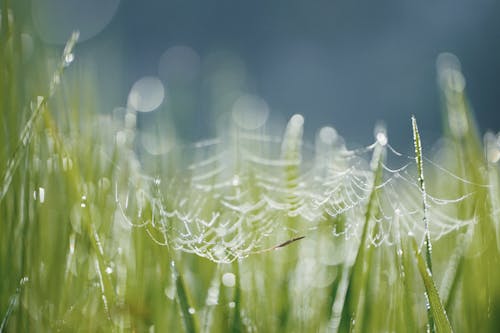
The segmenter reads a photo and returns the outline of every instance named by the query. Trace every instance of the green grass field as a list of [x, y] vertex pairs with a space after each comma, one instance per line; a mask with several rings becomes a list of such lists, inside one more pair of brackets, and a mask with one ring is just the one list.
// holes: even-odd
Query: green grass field
[[218, 139], [194, 144], [179, 144], [164, 155], [152, 156], [140, 151], [135, 111], [124, 109], [111, 115], [100, 111], [90, 75], [78, 67], [78, 34], [74, 34], [64, 50], [49, 50], [35, 42], [30, 56], [14, 14], [5, 19], [8, 9], [3, 1], [0, 36], [0, 332], [423, 332], [496, 332], [500, 326], [500, 210], [499, 178], [500, 138], [490, 132], [482, 138], [474, 122], [462, 83], [463, 77], [450, 55], [442, 55], [439, 76], [443, 106], [443, 139], [437, 148], [422, 147], [416, 118], [408, 119], [408, 133], [415, 141], [410, 156], [393, 151], [384, 128], [377, 128], [373, 145], [350, 150], [332, 127], [319, 129], [315, 142], [302, 141], [304, 117], [292, 116], [283, 135], [228, 126]]

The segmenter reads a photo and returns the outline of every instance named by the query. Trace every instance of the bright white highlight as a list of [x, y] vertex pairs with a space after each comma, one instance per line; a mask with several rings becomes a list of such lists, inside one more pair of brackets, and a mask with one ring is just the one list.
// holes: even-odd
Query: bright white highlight
[[234, 287], [236, 282], [236, 278], [234, 274], [232, 273], [224, 273], [222, 277], [222, 282], [224, 286], [229, 287]]
[[154, 110], [158, 108], [162, 103], [164, 99], [165, 93], [164, 88], [162, 82], [158, 78], [152, 77], [143, 77], [134, 83], [128, 97], [128, 106], [138, 111], [143, 112], [149, 112]]

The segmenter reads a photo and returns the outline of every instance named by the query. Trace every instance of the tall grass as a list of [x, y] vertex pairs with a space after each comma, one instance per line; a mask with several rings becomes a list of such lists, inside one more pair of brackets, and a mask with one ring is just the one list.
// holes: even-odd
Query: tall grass
[[[375, 143], [363, 149], [349, 150], [331, 127], [322, 128], [313, 147], [302, 141], [303, 117], [293, 116], [282, 138], [236, 128], [230, 133], [221, 133], [221, 140], [179, 147], [160, 157], [146, 156], [138, 159], [136, 115], [132, 109], [113, 116], [97, 112], [92, 82], [78, 67], [77, 35], [73, 35], [64, 50], [59, 50], [55, 66], [48, 65], [53, 52], [36, 44], [34, 58], [24, 57], [20, 27], [13, 12], [10, 20], [2, 19], [0, 34], [0, 246], [0, 331], [165, 332], [403, 332], [420, 331], [495, 332], [500, 325], [499, 139], [488, 133], [482, 143], [464, 91], [458, 83], [462, 75], [452, 61], [443, 62], [438, 73], [443, 103], [444, 134], [442, 144], [432, 159], [426, 157], [415, 118], [407, 131], [415, 140], [415, 156], [406, 156], [393, 151], [384, 129], [377, 130]], [[2, 16], [9, 11], [4, 0]]]

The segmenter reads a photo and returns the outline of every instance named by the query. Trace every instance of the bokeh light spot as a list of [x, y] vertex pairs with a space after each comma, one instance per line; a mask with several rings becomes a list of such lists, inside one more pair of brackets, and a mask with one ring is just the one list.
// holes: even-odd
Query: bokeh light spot
[[31, 2], [32, 19], [38, 33], [45, 42], [55, 44], [64, 44], [74, 30], [80, 30], [80, 42], [90, 39], [98, 34], [110, 23], [116, 12], [121, 0], [88, 0], [84, 1], [76, 0], [37, 0]]
[[233, 119], [238, 126], [245, 129], [252, 130], [257, 129], [261, 127], [266, 123], [269, 113], [269, 108], [266, 102], [262, 99], [258, 97], [253, 95], [246, 94], [241, 96], [237, 99], [233, 105], [232, 112]]
[[128, 99], [128, 106], [138, 111], [143, 112], [148, 112], [152, 111], [156, 109], [160, 106], [164, 99], [165, 93], [164, 88], [162, 82], [158, 78], [152, 77], [143, 77], [134, 83], [129, 94]]

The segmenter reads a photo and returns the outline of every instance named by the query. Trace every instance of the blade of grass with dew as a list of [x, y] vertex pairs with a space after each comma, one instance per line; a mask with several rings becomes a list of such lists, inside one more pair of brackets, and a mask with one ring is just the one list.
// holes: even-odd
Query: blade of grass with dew
[[194, 309], [191, 305], [190, 297], [185, 286], [184, 279], [177, 270], [176, 265], [173, 260], [171, 263], [172, 276], [175, 284], [177, 299], [181, 317], [183, 321], [184, 327], [186, 332], [191, 333], [199, 333], [199, 326], [196, 315], [193, 311]]
[[[469, 204], [461, 207], [462, 213], [474, 216], [478, 222], [474, 226], [470, 243], [463, 257], [464, 267], [459, 271], [461, 283], [460, 288], [452, 289], [453, 293], [460, 293], [461, 309], [457, 311], [455, 320], [461, 320], [462, 325], [469, 330], [488, 330], [495, 326], [495, 316], [491, 315], [484, 316], [484, 314], [500, 307], [500, 286], [498, 282], [500, 254], [496, 245], [496, 239], [495, 223], [492, 216], [493, 208], [488, 189], [492, 186], [487, 178], [488, 162], [485, 157], [478, 129], [465, 90], [465, 79], [461, 71], [459, 60], [448, 54], [438, 70], [441, 86], [445, 122], [445, 135], [454, 145], [453, 149], [459, 169], [457, 175], [470, 181], [463, 186], [474, 192]], [[480, 285], [476, 288], [470, 288], [479, 281]], [[449, 297], [456, 297], [452, 293]]]
[[428, 298], [430, 311], [432, 311], [433, 317], [434, 322], [439, 333], [453, 332], [451, 325], [449, 321], [445, 310], [442, 304], [436, 287], [433, 280], [432, 275], [425, 262], [422, 256], [418, 250], [418, 246], [415, 240], [413, 238], [413, 248], [417, 261], [418, 268], [425, 287]]
[[[103, 246], [98, 233], [93, 224], [92, 217], [89, 209], [84, 209], [86, 204], [82, 204], [82, 213], [83, 224], [88, 238], [92, 246], [95, 257], [95, 268], [98, 274], [102, 296], [103, 305], [109, 321], [111, 322], [110, 304], [113, 304], [114, 297], [112, 283], [109, 278], [105, 273], [106, 267], [104, 251]], [[64, 174], [65, 182], [69, 187], [70, 196], [74, 201], [83, 200], [79, 190], [80, 184], [83, 184], [81, 173], [76, 163], [72, 169]], [[44, 113], [45, 126], [49, 129], [53, 140], [55, 149], [58, 154], [62, 156], [67, 156], [74, 160], [65, 145], [63, 140], [57, 134], [57, 129], [54, 121], [49, 113]]]
[[[412, 124], [413, 136], [415, 152], [415, 160], [417, 167], [418, 179], [418, 183], [420, 191], [422, 196], [424, 231], [424, 241], [426, 264], [428, 269], [432, 274], [432, 247], [430, 237], [429, 225], [428, 216], [428, 209], [427, 194], [425, 186], [424, 174], [423, 167], [423, 159], [421, 142], [417, 124], [416, 119], [413, 115], [412, 118]], [[433, 313], [428, 308], [428, 323], [430, 332], [434, 332], [434, 324]]]
[[370, 267], [373, 247], [368, 247], [367, 241], [373, 216], [377, 214], [378, 207], [376, 203], [376, 199], [379, 190], [379, 186], [382, 182], [383, 170], [383, 163], [385, 156], [385, 147], [379, 144], [377, 144], [373, 153], [372, 164], [372, 169], [374, 174], [372, 187], [365, 212], [363, 228], [356, 258], [349, 274], [349, 281], [339, 326], [341, 332], [353, 331], [358, 332], [363, 331], [363, 324], [368, 278]]
[[221, 282], [221, 268], [220, 264], [218, 264], [213, 277], [210, 283], [210, 286], [207, 292], [207, 296], [205, 302], [205, 308], [203, 312], [203, 317], [201, 330], [200, 332], [204, 333], [208, 333], [212, 332], [212, 327], [214, 326], [216, 307], [219, 303], [219, 299]]
[[30, 107], [32, 112], [28, 120], [21, 133], [19, 141], [14, 151], [13, 156], [9, 159], [0, 179], [1, 188], [0, 189], [0, 202], [4, 198], [9, 188], [15, 171], [26, 151], [26, 148], [30, 143], [33, 133], [33, 129], [36, 124], [48, 101], [54, 94], [56, 89], [60, 83], [60, 78], [66, 68], [72, 62], [67, 60], [69, 60], [79, 37], [79, 32], [73, 32], [64, 49], [61, 60], [53, 75], [50, 85], [48, 97], [37, 96], [36, 101], [32, 102]]
[[241, 315], [241, 310], [242, 304], [241, 299], [242, 295], [240, 277], [239, 260], [233, 261], [235, 279], [234, 292], [234, 300], [233, 298], [234, 305], [231, 323], [230, 331], [237, 333], [245, 332], [247, 331], [243, 323]]
[[7, 331], [8, 323], [9, 320], [12, 313], [18, 305], [21, 291], [21, 289], [24, 285], [24, 284], [28, 282], [27, 278], [23, 278], [19, 281], [19, 285], [16, 290], [14, 294], [10, 297], [9, 302], [9, 304], [5, 314], [2, 319], [1, 323], [0, 324], [0, 333], [3, 333]]

